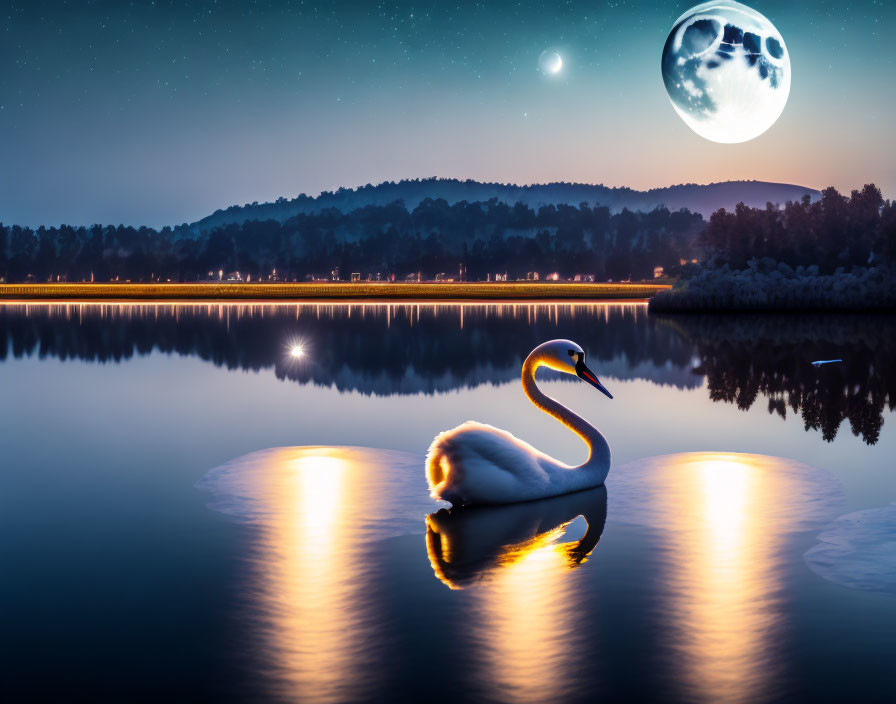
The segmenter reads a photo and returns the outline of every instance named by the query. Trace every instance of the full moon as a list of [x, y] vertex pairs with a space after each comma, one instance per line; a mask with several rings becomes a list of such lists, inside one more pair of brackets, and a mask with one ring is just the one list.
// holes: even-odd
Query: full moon
[[562, 57], [558, 53], [549, 51], [543, 51], [539, 58], [539, 68], [542, 73], [546, 75], [555, 75], [559, 73], [563, 65]]
[[780, 117], [789, 96], [791, 81], [791, 61], [782, 36], [766, 17], [746, 5], [730, 0], [718, 0], [697, 5], [686, 12], [675, 22], [664, 47], [661, 65], [664, 83], [674, 109], [689, 127], [700, 136], [717, 143], [738, 143], [750, 140], [764, 133]]

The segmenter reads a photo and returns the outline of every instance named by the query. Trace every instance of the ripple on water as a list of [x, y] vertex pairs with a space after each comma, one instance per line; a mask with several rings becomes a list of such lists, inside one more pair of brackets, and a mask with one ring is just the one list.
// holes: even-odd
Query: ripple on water
[[842, 485], [832, 473], [792, 460], [763, 455], [717, 452], [696, 452], [666, 455], [641, 459], [612, 468], [607, 480], [610, 519], [663, 530], [673, 525], [686, 525], [692, 529], [702, 529], [714, 524], [719, 528], [731, 521], [747, 521], [753, 527], [777, 533], [800, 533], [822, 525], [837, 513], [844, 500]]
[[728, 453], [689, 453], [650, 458], [613, 468], [608, 479], [608, 522], [632, 523], [649, 529], [651, 537], [646, 546], [658, 590], [649, 608], [656, 610], [655, 621], [664, 624], [672, 684], [683, 689], [682, 698], [699, 701], [755, 701], [774, 697], [786, 672], [777, 647], [787, 635], [787, 587], [796, 563], [802, 566], [793, 536], [817, 528], [836, 514], [843, 500], [841, 484], [829, 473], [797, 462], [768, 456]]
[[208, 472], [196, 485], [208, 495], [208, 506], [252, 525], [240, 598], [246, 632], [239, 642], [267, 698], [286, 701], [333, 702], [360, 700], [363, 693], [377, 687], [386, 669], [380, 635], [382, 606], [376, 588], [379, 561], [371, 557], [376, 542], [392, 536], [425, 530], [424, 516], [432, 509], [423, 474], [423, 458], [399, 452], [357, 447], [290, 447], [268, 449], [242, 456]]
[[[435, 508], [429, 496], [423, 471], [423, 457], [399, 451], [361, 447], [319, 446], [301, 446], [264, 449], [241, 456], [211, 470], [196, 483], [196, 487], [207, 495], [207, 505], [213, 510], [230, 515], [245, 523], [262, 524], [273, 522], [282, 512], [291, 512], [299, 505], [331, 513], [325, 522], [332, 527], [350, 521], [358, 537], [376, 539], [425, 531], [424, 517]], [[284, 496], [290, 497], [294, 503], [284, 503]]]
[[[241, 457], [209, 472], [197, 485], [209, 495], [209, 506], [252, 524], [244, 591], [247, 657], [260, 661], [255, 668], [272, 698], [322, 702], [357, 700], [378, 686], [388, 671], [388, 648], [383, 648], [384, 608], [380, 586], [392, 578], [375, 555], [374, 542], [400, 533], [429, 531], [419, 559], [428, 558], [436, 577], [451, 588], [473, 588], [453, 601], [464, 612], [455, 636], [464, 640], [471, 683], [490, 699], [541, 702], [564, 700], [584, 686], [595, 635], [580, 625], [594, 598], [579, 567], [593, 555], [605, 520], [647, 527], [649, 534], [634, 559], [646, 562], [653, 577], [642, 587], [651, 593], [643, 602], [662, 631], [670, 682], [681, 699], [705, 701], [754, 701], [778, 691], [786, 671], [777, 645], [788, 636], [786, 590], [796, 562], [804, 570], [793, 536], [822, 526], [839, 512], [843, 491], [833, 475], [796, 462], [771, 457], [725, 453], [690, 453], [651, 458], [612, 468], [606, 489], [516, 506], [434, 513], [425, 485], [422, 457], [368, 448], [303, 447], [266, 450]], [[586, 516], [588, 532], [578, 540], [571, 534], [580, 515]]]
[[819, 544], [809, 549], [805, 554], [806, 563], [818, 575], [834, 583], [853, 589], [896, 593], [896, 503], [887, 506], [853, 512], [840, 517], [827, 526], [818, 536]]

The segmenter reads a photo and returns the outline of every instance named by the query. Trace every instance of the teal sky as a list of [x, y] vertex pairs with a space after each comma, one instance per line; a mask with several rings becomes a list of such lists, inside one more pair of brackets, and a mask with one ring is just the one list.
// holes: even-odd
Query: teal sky
[[[896, 195], [894, 70], [896, 66], [896, 3], [760, 2], [751, 5], [771, 19], [785, 39], [792, 59], [793, 82], [789, 101], [779, 121], [758, 139], [739, 145], [714, 144], [694, 134], [673, 111], [660, 75], [660, 54], [673, 21], [691, 5], [665, 2], [355, 3], [193, 1], [189, 2], [12, 2], [0, 12], [0, 221], [28, 225], [96, 222], [159, 225], [193, 221], [222, 206], [389, 180], [434, 176], [526, 183], [564, 180], [643, 188], [734, 179], [760, 179], [850, 190], [875, 181], [889, 198]], [[548, 48], [562, 54], [562, 74], [548, 78], [538, 71], [538, 56]]]

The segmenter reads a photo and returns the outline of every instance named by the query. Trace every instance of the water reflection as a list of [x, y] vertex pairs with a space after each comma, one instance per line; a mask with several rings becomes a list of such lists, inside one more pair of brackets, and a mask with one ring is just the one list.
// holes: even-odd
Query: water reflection
[[871, 508], [847, 514], [830, 523], [817, 537], [818, 544], [809, 549], [804, 556], [807, 565], [818, 575], [847, 588], [896, 594], [896, 503], [887, 506]]
[[[705, 381], [710, 399], [746, 410], [764, 400], [770, 413], [783, 417], [798, 415], [807, 430], [817, 430], [826, 441], [834, 440], [844, 422], [869, 445], [878, 442], [885, 411], [896, 409], [896, 315], [648, 315], [644, 303], [433, 303], [367, 303], [312, 304], [136, 303], [0, 304], [0, 360], [30, 356], [117, 362], [156, 351], [196, 357], [230, 369], [271, 370], [281, 379], [379, 395], [429, 393], [516, 381], [524, 355], [537, 344], [552, 338], [572, 338], [584, 346], [595, 367], [612, 379], [642, 379], [683, 389], [699, 387]], [[842, 357], [843, 363], [813, 369], [810, 361]], [[299, 361], [289, 352], [296, 339], [302, 342], [303, 356]]]
[[[539, 552], [546, 551], [565, 556], [561, 563], [572, 569], [583, 563], [597, 545], [606, 520], [607, 496], [605, 486], [592, 489], [544, 500], [499, 506], [475, 506], [453, 509], [442, 509], [427, 517], [427, 552], [436, 577], [452, 589], [462, 589], [473, 584], [490, 581], [504, 570]], [[566, 532], [572, 521], [580, 516], [585, 519], [587, 530], [581, 540], [570, 542], [557, 542]]]
[[403, 453], [363, 448], [298, 447], [264, 450], [234, 460], [208, 473], [196, 486], [210, 494], [209, 506], [257, 526], [247, 561], [249, 568], [243, 597], [249, 629], [244, 650], [260, 661], [252, 665], [270, 696], [280, 699], [320, 702], [351, 701], [377, 683], [386, 654], [378, 632], [380, 617], [375, 599], [373, 567], [365, 552], [372, 541], [414, 529], [430, 505], [420, 478], [420, 459]]
[[[749, 409], [761, 396], [767, 400], [768, 411], [785, 418], [789, 411], [800, 415], [807, 430], [819, 430], [826, 441], [833, 441], [844, 420], [848, 420], [852, 433], [871, 445], [877, 443], [883, 422], [884, 409], [896, 410], [896, 367], [892, 362], [896, 354], [896, 315], [689, 315], [665, 318], [666, 322], [693, 341], [699, 362], [693, 371], [705, 376], [712, 400], [735, 404], [743, 410]], [[813, 368], [811, 360], [842, 358], [844, 363]]]
[[[370, 394], [428, 393], [518, 380], [521, 363], [530, 349], [548, 339], [563, 337], [580, 341], [605, 375], [618, 378], [641, 378], [682, 387], [699, 387], [700, 380], [691, 374], [692, 350], [679, 333], [650, 319], [644, 303], [379, 303], [305, 304], [0, 304], [0, 359], [35, 355], [65, 359], [119, 361], [155, 351], [194, 356], [231, 369], [272, 369], [278, 378]], [[290, 352], [296, 340], [301, 340], [304, 356], [298, 364]]]
[[660, 553], [655, 567], [661, 618], [667, 621], [672, 677], [687, 699], [712, 702], [754, 701], [767, 699], [782, 686], [781, 677], [786, 665], [780, 657], [780, 645], [787, 636], [786, 606], [784, 600], [786, 564], [794, 559], [792, 535], [809, 530], [834, 514], [842, 499], [840, 486], [830, 475], [795, 462], [765, 456], [721, 453], [693, 453], [648, 459], [614, 469], [609, 480], [611, 519], [643, 525], [654, 530]]
[[[546, 500], [506, 506], [443, 509], [427, 518], [427, 551], [435, 576], [453, 590], [474, 586], [468, 632], [464, 633], [473, 651], [470, 655], [475, 684], [490, 699], [519, 702], [557, 702], [582, 687], [586, 654], [595, 647], [593, 633], [581, 628], [580, 618], [587, 596], [569, 577], [569, 573], [584, 563], [598, 543], [605, 524], [607, 507], [606, 488], [598, 488]], [[581, 539], [565, 541], [578, 517], [583, 517], [587, 527]]]

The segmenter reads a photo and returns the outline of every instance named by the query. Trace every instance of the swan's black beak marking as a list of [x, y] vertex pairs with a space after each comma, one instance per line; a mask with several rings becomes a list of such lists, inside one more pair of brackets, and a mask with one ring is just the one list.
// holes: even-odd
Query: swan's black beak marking
[[611, 399], [613, 399], [612, 395], [603, 385], [588, 367], [584, 363], [584, 359], [580, 356], [576, 363], [575, 367], [577, 376], [581, 379], [589, 383]]

